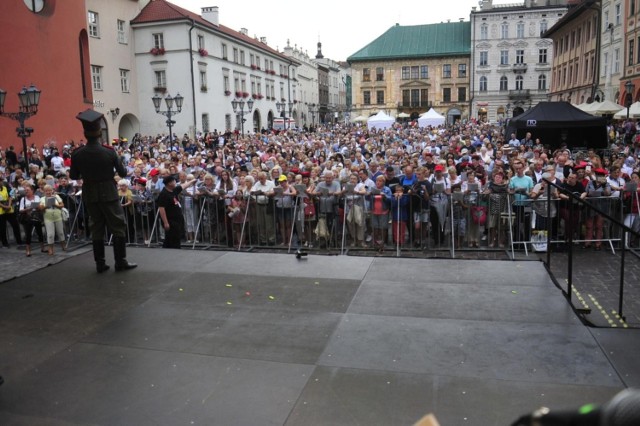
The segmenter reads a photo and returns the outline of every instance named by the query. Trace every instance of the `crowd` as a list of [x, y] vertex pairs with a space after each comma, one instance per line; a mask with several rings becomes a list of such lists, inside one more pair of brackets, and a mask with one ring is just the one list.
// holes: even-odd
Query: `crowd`
[[[179, 247], [183, 244], [225, 245], [231, 247], [285, 245], [323, 247], [349, 246], [383, 251], [387, 248], [488, 248], [536, 242], [536, 235], [560, 241], [572, 238], [597, 249], [619, 233], [603, 215], [572, 198], [571, 192], [638, 231], [638, 190], [640, 158], [640, 130], [633, 121], [610, 124], [608, 149], [599, 150], [568, 148], [553, 141], [542, 141], [530, 133], [521, 139], [505, 134], [503, 126], [472, 121], [437, 128], [417, 128], [411, 123], [399, 123], [385, 131], [340, 124], [309, 129], [240, 135], [236, 132], [199, 134], [196, 138], [138, 135], [130, 140], [113, 140], [112, 147], [126, 166], [126, 178], [115, 177], [127, 221], [129, 243], [148, 244], [156, 239], [165, 241], [165, 247]], [[47, 143], [42, 148], [30, 147], [25, 168], [23, 155], [12, 147], [0, 150], [0, 234], [3, 246], [8, 246], [10, 234], [18, 245], [25, 243], [30, 256], [33, 232], [43, 251], [53, 254], [54, 241], [59, 240], [63, 249], [66, 235], [80, 239], [90, 232], [79, 196], [83, 181], [70, 179], [71, 154], [83, 144], [71, 141], [61, 146]], [[557, 184], [548, 192], [543, 177]], [[634, 238], [626, 243], [639, 244]]]

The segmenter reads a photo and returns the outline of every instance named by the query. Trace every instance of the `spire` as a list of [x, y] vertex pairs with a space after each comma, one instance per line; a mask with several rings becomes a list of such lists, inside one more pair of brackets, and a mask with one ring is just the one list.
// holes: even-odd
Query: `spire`
[[317, 49], [316, 59], [323, 59], [324, 57], [321, 51], [322, 44], [320, 41], [317, 43], [318, 51]]

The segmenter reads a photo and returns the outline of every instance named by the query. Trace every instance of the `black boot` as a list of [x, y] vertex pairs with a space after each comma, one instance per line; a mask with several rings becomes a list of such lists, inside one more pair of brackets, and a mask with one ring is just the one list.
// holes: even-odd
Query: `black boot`
[[96, 263], [96, 269], [98, 273], [106, 272], [110, 267], [106, 264], [105, 259], [105, 252], [104, 241], [100, 240], [98, 241], [93, 241], [93, 247], [94, 259]]
[[126, 259], [126, 239], [123, 237], [115, 237], [114, 235], [113, 241], [115, 264], [115, 271], [123, 271], [135, 268], [137, 267], [137, 264], [128, 262]]

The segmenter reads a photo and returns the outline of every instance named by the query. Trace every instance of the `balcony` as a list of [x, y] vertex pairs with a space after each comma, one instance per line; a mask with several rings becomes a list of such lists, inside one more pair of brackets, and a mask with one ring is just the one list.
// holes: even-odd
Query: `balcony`
[[515, 65], [514, 63], [512, 68], [514, 73], [526, 73], [527, 69], [527, 64], [525, 63], [516, 63]]
[[509, 99], [512, 100], [528, 100], [530, 97], [530, 92], [529, 88], [524, 90], [509, 90]]

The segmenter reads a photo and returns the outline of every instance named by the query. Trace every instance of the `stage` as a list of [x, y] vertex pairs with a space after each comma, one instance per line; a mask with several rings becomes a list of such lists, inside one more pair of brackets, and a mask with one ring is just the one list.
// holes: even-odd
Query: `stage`
[[140, 264], [136, 270], [114, 273], [111, 249], [107, 248], [111, 271], [97, 275], [90, 252], [81, 254], [0, 284], [0, 373], [6, 380], [0, 391], [0, 424], [7, 425], [372, 425], [411, 425], [427, 413], [435, 413], [441, 425], [508, 425], [521, 415], [541, 407], [575, 408], [587, 402], [604, 403], [625, 386], [640, 386], [640, 368], [634, 360], [640, 346], [637, 330], [589, 329], [582, 325], [540, 262], [374, 258], [312, 255], [300, 261], [294, 255], [157, 249], [129, 249], [129, 259]]

